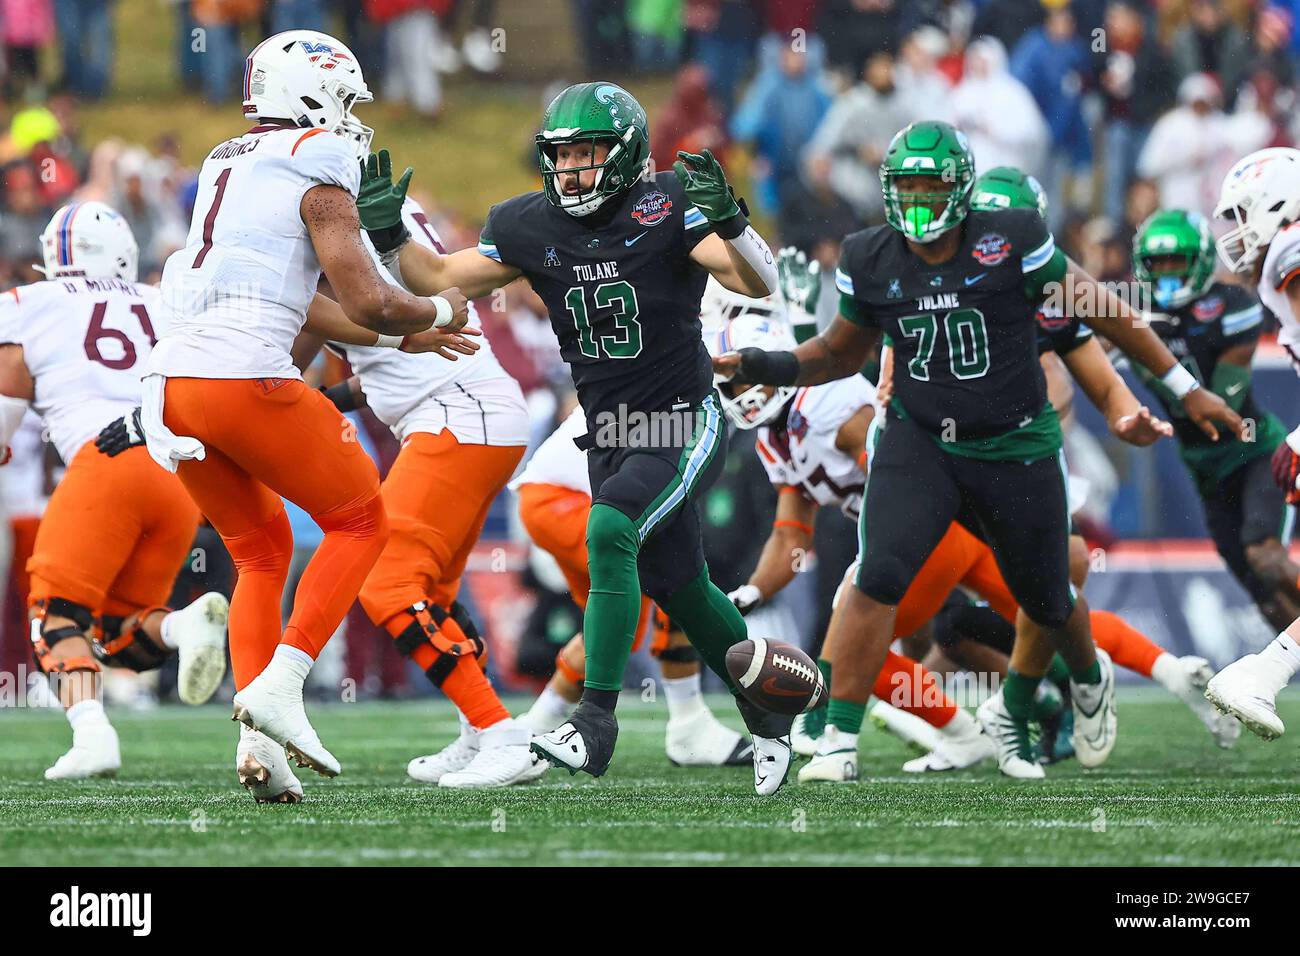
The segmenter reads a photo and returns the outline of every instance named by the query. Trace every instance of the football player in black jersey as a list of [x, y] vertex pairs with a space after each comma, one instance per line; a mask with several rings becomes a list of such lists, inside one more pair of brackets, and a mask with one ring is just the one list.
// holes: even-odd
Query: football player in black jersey
[[1038, 356], [1036, 311], [1045, 293], [1058, 293], [1064, 306], [1132, 355], [1179, 395], [1190, 418], [1217, 440], [1216, 420], [1240, 434], [1241, 418], [1183, 369], [1136, 312], [1066, 259], [1035, 210], [969, 210], [975, 163], [964, 134], [944, 122], [914, 122], [894, 137], [880, 171], [888, 225], [864, 230], [845, 239], [837, 279], [842, 308], [829, 329], [790, 352], [745, 351], [715, 358], [715, 371], [743, 382], [809, 385], [856, 373], [881, 330], [894, 341], [894, 390], [860, 520], [860, 570], [831, 625], [836, 651], [854, 662], [843, 684], [836, 666], [827, 721], [852, 732], [860, 725], [870, 687], [890, 642], [897, 602], [954, 517], [977, 522], [1022, 610], [1018, 639], [991, 731], [1004, 772], [1040, 777], [1022, 731], [1032, 712], [1033, 695], [1056, 648], [1071, 670], [1077, 757], [1084, 766], [1098, 766], [1110, 755], [1116, 732], [1112, 668], [1091, 641], [1086, 603], [1072, 591], [1068, 574], [1068, 518], [1059, 421], [1048, 401]]
[[1184, 366], [1253, 425], [1249, 442], [1229, 438], [1213, 443], [1185, 417], [1181, 402], [1145, 370], [1137, 369], [1173, 421], [1183, 460], [1203, 501], [1206, 521], [1220, 555], [1272, 626], [1281, 631], [1300, 615], [1300, 567], [1291, 561], [1280, 540], [1286, 515], [1285, 495], [1273, 480], [1269, 458], [1285, 437], [1287, 429], [1276, 416], [1258, 406], [1251, 389], [1251, 364], [1262, 325], [1263, 309], [1257, 298], [1240, 286], [1214, 280], [1215, 244], [1207, 221], [1199, 214], [1167, 209], [1151, 216], [1135, 235], [1133, 249], [1134, 276], [1148, 288], [1156, 306], [1165, 314], [1154, 316], [1152, 326]]
[[[608, 767], [618, 730], [614, 712], [644, 590], [686, 634], [708, 665], [728, 683], [725, 652], [747, 636], [742, 616], [707, 576], [695, 503], [721, 467], [726, 438], [699, 323], [700, 300], [709, 274], [733, 292], [760, 298], [776, 290], [773, 253], [751, 226], [712, 154], [682, 154], [673, 171], [650, 173], [646, 114], [631, 94], [609, 82], [569, 86], [548, 106], [535, 146], [544, 188], [492, 206], [477, 248], [441, 255], [407, 239], [399, 211], [412, 170], [394, 184], [386, 152], [369, 158], [358, 202], [361, 219], [384, 262], [413, 291], [423, 294], [454, 286], [472, 299], [524, 276], [546, 304], [589, 424], [584, 441], [594, 498], [587, 533], [592, 586], [583, 626], [587, 657], [583, 698], [567, 722], [533, 742], [534, 749], [553, 763], [599, 776]], [[765, 713], [738, 696], [737, 703], [754, 740], [755, 787], [761, 795], [775, 792], [789, 771], [789, 718]]]

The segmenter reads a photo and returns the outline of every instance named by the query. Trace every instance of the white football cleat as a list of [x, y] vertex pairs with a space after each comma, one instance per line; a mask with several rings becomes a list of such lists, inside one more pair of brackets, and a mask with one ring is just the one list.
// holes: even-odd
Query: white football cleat
[[776, 738], [768, 738], [752, 735], [753, 752], [754, 786], [759, 796], [767, 796], [776, 793], [785, 782], [794, 757], [788, 735]]
[[466, 769], [478, 753], [481, 731], [471, 726], [462, 714], [460, 718], [460, 733], [454, 741], [437, 753], [415, 758], [408, 763], [407, 770], [408, 776], [417, 781], [433, 784], [439, 784], [443, 776]]
[[880, 729], [895, 735], [909, 746], [923, 753], [927, 753], [939, 747], [940, 737], [938, 730], [921, 718], [878, 699], [870, 709], [868, 716], [871, 722]]
[[298, 763], [328, 777], [336, 776], [342, 771], [338, 760], [324, 747], [306, 715], [303, 701], [301, 684], [279, 679], [279, 675], [273, 672], [274, 663], [233, 697], [233, 718], [253, 729], [261, 732], [283, 746]]
[[241, 725], [235, 765], [239, 782], [258, 803], [297, 803], [303, 801], [303, 786], [292, 770], [283, 747], [264, 734]]
[[73, 746], [43, 773], [46, 780], [72, 780], [114, 775], [120, 768], [121, 762], [119, 741], [115, 729], [106, 719], [73, 729]]
[[965, 711], [958, 709], [952, 720], [939, 730], [940, 744], [936, 749], [925, 755], [906, 762], [903, 766], [904, 772], [943, 772], [971, 767], [987, 759], [996, 758], [996, 749], [991, 738], [984, 734], [978, 722]]
[[669, 761], [677, 766], [742, 766], [751, 763], [752, 744], [745, 736], [723, 725], [706, 706], [702, 706], [686, 718], [670, 718], [666, 726], [665, 748]]
[[1094, 768], [1104, 763], [1115, 746], [1117, 735], [1117, 714], [1113, 663], [1107, 653], [1099, 647], [1095, 652], [1102, 679], [1097, 685], [1078, 684], [1071, 678], [1070, 685], [1074, 718], [1073, 743], [1077, 760], [1083, 768]]
[[801, 713], [796, 716], [791, 729], [791, 738], [792, 748], [798, 756], [812, 756], [816, 754], [818, 743], [825, 726], [825, 715], [823, 711], [818, 722], [818, 729], [816, 734], [810, 733], [810, 720], [808, 712]]
[[[530, 731], [508, 718], [477, 733], [478, 750], [463, 768], [441, 774], [438, 783], [439, 787], [458, 788], [488, 788], [503, 787], [535, 779], [550, 766], [530, 750]], [[538, 764], [543, 769], [538, 773]]]
[[1251, 731], [1265, 740], [1274, 740], [1285, 732], [1284, 724], [1276, 711], [1275, 698], [1287, 682], [1287, 676], [1257, 654], [1249, 654], [1228, 665], [1209, 681], [1205, 691], [1206, 698], [1222, 713], [1235, 717]]
[[842, 783], [853, 782], [858, 779], [858, 735], [842, 733], [834, 724], [827, 724], [818, 742], [817, 751], [810, 761], [799, 770], [797, 779], [800, 783], [813, 782], [829, 782]]
[[993, 743], [1000, 773], [1018, 779], [1042, 779], [1046, 776], [1043, 768], [1035, 761], [1029, 734], [1028, 721], [1017, 721], [1006, 709], [1001, 689], [982, 703], [977, 712], [977, 718], [985, 734]]
[[217, 592], [208, 592], [184, 608], [168, 615], [167, 624], [169, 635], [177, 646], [178, 660], [177, 693], [184, 703], [197, 706], [207, 702], [216, 691], [224, 678], [226, 669], [227, 622], [229, 611], [229, 602], [225, 596]]
[[1242, 730], [1241, 723], [1229, 714], [1221, 714], [1208, 700], [1205, 693], [1208, 684], [1215, 674], [1207, 659], [1196, 656], [1173, 657], [1166, 654], [1161, 657], [1154, 668], [1152, 676], [1175, 696], [1182, 700], [1205, 726], [1219, 746], [1225, 749], [1231, 749], [1239, 738]]

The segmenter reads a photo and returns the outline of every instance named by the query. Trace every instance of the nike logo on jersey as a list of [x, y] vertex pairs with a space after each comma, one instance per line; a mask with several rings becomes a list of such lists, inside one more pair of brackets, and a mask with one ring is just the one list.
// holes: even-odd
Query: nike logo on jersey
[[965, 285], [969, 287], [977, 283], [986, 277], [987, 273], [983, 273], [973, 276], [968, 276], [964, 278]]
[[1245, 388], [1245, 383], [1237, 383], [1226, 388], [1225, 393], [1226, 397], [1234, 396]]
[[633, 245], [646, 235], [647, 235], [647, 232], [642, 232], [642, 233], [633, 238], [625, 240], [625, 246], [629, 247]]

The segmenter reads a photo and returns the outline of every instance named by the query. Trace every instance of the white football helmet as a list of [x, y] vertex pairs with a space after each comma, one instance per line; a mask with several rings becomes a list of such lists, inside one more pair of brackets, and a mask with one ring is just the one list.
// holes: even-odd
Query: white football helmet
[[1224, 180], [1214, 215], [1235, 223], [1234, 227], [1217, 239], [1216, 244], [1220, 258], [1233, 273], [1247, 273], [1281, 227], [1300, 218], [1300, 150], [1281, 147], [1260, 149], [1238, 161], [1229, 171]]
[[728, 290], [710, 275], [700, 304], [700, 316], [702, 329], [706, 334], [718, 332], [730, 321], [743, 315], [756, 315], [764, 317], [778, 316], [779, 307], [774, 297], [751, 298]]
[[347, 46], [326, 34], [310, 30], [291, 30], [274, 35], [261, 42], [246, 58], [243, 111], [246, 116], [259, 121], [277, 119], [291, 121], [300, 126], [324, 129], [355, 141], [359, 157], [368, 154], [374, 130], [360, 123], [350, 112], [355, 105], [372, 101], [373, 97], [364, 80], [359, 63]]
[[[765, 315], [761, 308], [743, 312], [728, 320], [715, 332], [706, 335], [706, 343], [712, 356], [751, 347], [772, 351], [793, 350], [796, 346], [793, 333], [783, 318], [769, 309]], [[725, 380], [715, 375], [714, 383], [718, 390], [724, 413], [734, 426], [743, 430], [753, 429], [773, 420], [795, 393], [795, 387], [754, 385], [731, 397], [725, 388]]]
[[81, 276], [93, 278], [114, 277], [130, 282], [138, 280], [138, 246], [131, 229], [125, 218], [101, 201], [71, 202], [57, 210], [40, 236], [45, 268], [36, 267], [49, 279], [66, 276]]

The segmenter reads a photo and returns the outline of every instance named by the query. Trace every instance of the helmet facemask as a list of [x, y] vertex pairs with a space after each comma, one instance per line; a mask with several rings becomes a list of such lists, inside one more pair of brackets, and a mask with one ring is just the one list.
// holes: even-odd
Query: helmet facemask
[[[545, 193], [549, 200], [573, 216], [585, 216], [595, 211], [610, 198], [624, 191], [632, 184], [621, 170], [627, 157], [629, 141], [634, 131], [630, 128], [621, 137], [613, 132], [595, 132], [551, 138], [546, 131], [536, 137], [537, 156]], [[562, 145], [589, 145], [591, 160], [585, 165], [558, 167], [557, 162], [558, 148]], [[590, 189], [567, 194], [561, 187], [560, 176], [574, 174], [581, 185], [582, 173], [595, 170], [595, 175]], [[601, 146], [608, 148], [605, 157], [598, 162], [595, 158]]]
[[[910, 241], [922, 244], [933, 242], [960, 223], [967, 215], [972, 184], [970, 176], [959, 177], [954, 181], [936, 171], [893, 170], [882, 167], [880, 173], [887, 222]], [[918, 189], [916, 181], [922, 179], [935, 180], [942, 184], [940, 188], [930, 190]], [[911, 181], [900, 185], [900, 180]]]
[[727, 394], [733, 386], [721, 381], [717, 386], [724, 413], [737, 429], [750, 430], [769, 423], [779, 415], [797, 390], [791, 386], [776, 386], [752, 385], [735, 395]]

